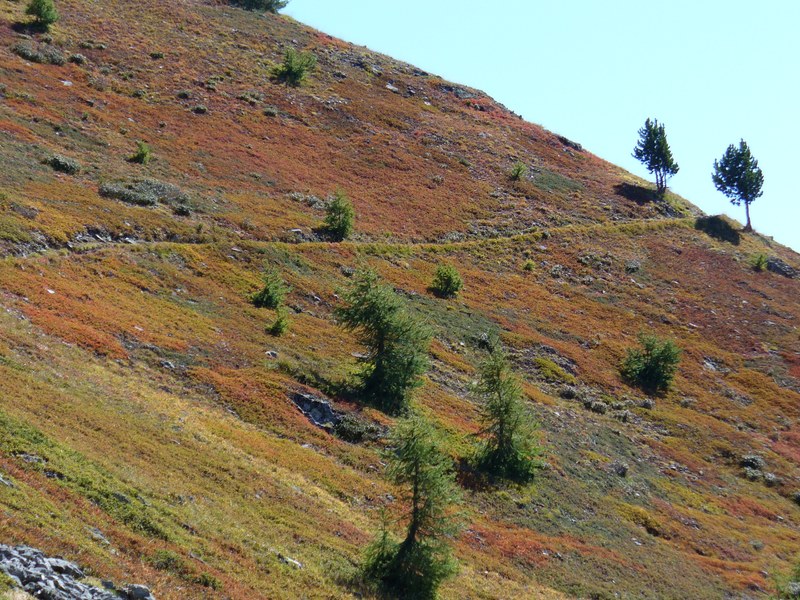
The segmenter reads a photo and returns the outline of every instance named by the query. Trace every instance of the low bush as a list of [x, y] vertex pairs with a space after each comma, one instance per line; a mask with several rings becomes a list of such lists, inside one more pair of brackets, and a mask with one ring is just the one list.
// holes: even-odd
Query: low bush
[[145, 165], [149, 163], [152, 159], [152, 149], [146, 142], [138, 141], [137, 144], [137, 151], [129, 158], [129, 162]]
[[365, 441], [373, 441], [378, 439], [382, 433], [380, 427], [363, 417], [355, 413], [345, 413], [334, 428], [334, 433], [341, 439], [350, 443], [359, 443]]
[[761, 272], [766, 271], [767, 267], [768, 260], [765, 254], [762, 253], [755, 256], [751, 259], [750, 264], [754, 271]]
[[436, 295], [442, 298], [451, 298], [457, 296], [463, 287], [463, 281], [457, 269], [451, 265], [443, 264], [438, 266], [430, 287], [431, 291]]
[[523, 162], [517, 161], [512, 167], [509, 173], [509, 178], [513, 181], [520, 181], [528, 172], [528, 168]]
[[663, 340], [653, 335], [640, 335], [641, 348], [629, 349], [621, 367], [621, 373], [625, 379], [650, 393], [664, 392], [668, 389], [673, 379], [680, 361], [681, 350], [670, 340]]
[[77, 174], [81, 168], [79, 163], [73, 159], [59, 155], [54, 155], [48, 160], [48, 164], [56, 171], [72, 175]]
[[285, 296], [289, 290], [279, 272], [273, 268], [268, 268], [263, 276], [264, 286], [261, 290], [252, 296], [252, 301], [255, 307], [262, 308], [277, 309], [282, 303]]
[[343, 191], [337, 189], [332, 200], [326, 207], [326, 215], [323, 225], [323, 229], [329, 236], [335, 240], [340, 241], [347, 239], [352, 234], [355, 212], [352, 203]]
[[276, 80], [294, 86], [300, 86], [308, 74], [313, 71], [316, 66], [317, 60], [315, 56], [309, 52], [299, 52], [293, 48], [286, 49], [283, 62], [272, 70], [272, 77]]
[[145, 178], [126, 182], [106, 182], [100, 185], [99, 192], [101, 196], [116, 199], [131, 204], [142, 206], [154, 206], [160, 202], [175, 206], [188, 206], [190, 202], [189, 196], [177, 186], [152, 179]]
[[272, 336], [279, 337], [286, 333], [291, 325], [291, 321], [285, 308], [286, 307], [278, 307], [277, 312], [276, 319], [268, 329], [268, 331]]
[[11, 50], [20, 57], [33, 62], [41, 64], [64, 65], [67, 60], [65, 56], [57, 47], [47, 44], [39, 44], [32, 40], [22, 40], [13, 46]]

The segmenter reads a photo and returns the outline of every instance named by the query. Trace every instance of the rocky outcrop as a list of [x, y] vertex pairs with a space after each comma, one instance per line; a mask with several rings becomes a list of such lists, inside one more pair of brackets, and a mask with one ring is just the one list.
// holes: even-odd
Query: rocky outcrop
[[149, 589], [141, 585], [131, 585], [118, 592], [112, 591], [114, 587], [110, 584], [107, 590], [88, 585], [79, 581], [85, 577], [83, 570], [77, 565], [64, 559], [48, 557], [37, 549], [25, 546], [14, 547], [0, 544], [0, 571], [4, 572], [12, 581], [29, 594], [40, 600], [155, 600]]

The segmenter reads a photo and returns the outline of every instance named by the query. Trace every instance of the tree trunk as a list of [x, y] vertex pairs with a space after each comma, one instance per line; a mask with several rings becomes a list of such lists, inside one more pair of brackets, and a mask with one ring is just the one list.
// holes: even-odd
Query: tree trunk
[[752, 228], [749, 210], [749, 203], [745, 201], [746, 214], [746, 218], [747, 222], [744, 231], [748, 232], [752, 232]]

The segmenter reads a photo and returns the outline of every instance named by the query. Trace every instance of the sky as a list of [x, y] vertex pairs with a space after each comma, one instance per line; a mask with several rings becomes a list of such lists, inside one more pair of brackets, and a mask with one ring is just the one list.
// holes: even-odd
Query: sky
[[641, 126], [649, 116], [665, 124], [668, 141], [681, 170], [669, 182], [670, 188], [710, 214], [725, 213], [744, 223], [744, 207], [735, 207], [715, 188], [711, 180], [714, 160], [721, 157], [728, 145], [746, 141], [764, 174], [763, 196], [750, 205], [754, 229], [800, 251], [800, 199], [796, 184], [800, 158], [794, 148], [800, 139], [800, 121], [795, 114], [800, 105], [800, 3], [796, 0], [674, 0], [665, 3], [640, 0], [403, 0], [292, 0], [283, 13], [326, 33], [404, 61], [456, 83], [480, 89], [526, 119], [582, 144], [587, 150], [650, 180], [647, 170], [631, 156]]

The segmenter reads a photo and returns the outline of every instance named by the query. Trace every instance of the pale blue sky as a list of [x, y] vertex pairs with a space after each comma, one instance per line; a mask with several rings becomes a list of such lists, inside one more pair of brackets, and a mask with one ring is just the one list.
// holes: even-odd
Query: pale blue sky
[[668, 139], [681, 171], [669, 181], [670, 187], [712, 215], [723, 211], [744, 223], [744, 207], [734, 207], [713, 186], [710, 175], [714, 162], [730, 144], [745, 138], [765, 175], [764, 195], [751, 205], [754, 228], [800, 251], [800, 201], [797, 186], [800, 123], [795, 113], [800, 103], [800, 0], [674, 0], [666, 3], [641, 0], [496, 0], [492, 2], [471, 0], [293, 0], [283, 12], [324, 32], [413, 64], [455, 82], [481, 89], [527, 119], [583, 144], [591, 152], [649, 179], [647, 171], [631, 156], [638, 129], [649, 116], [666, 124]]

